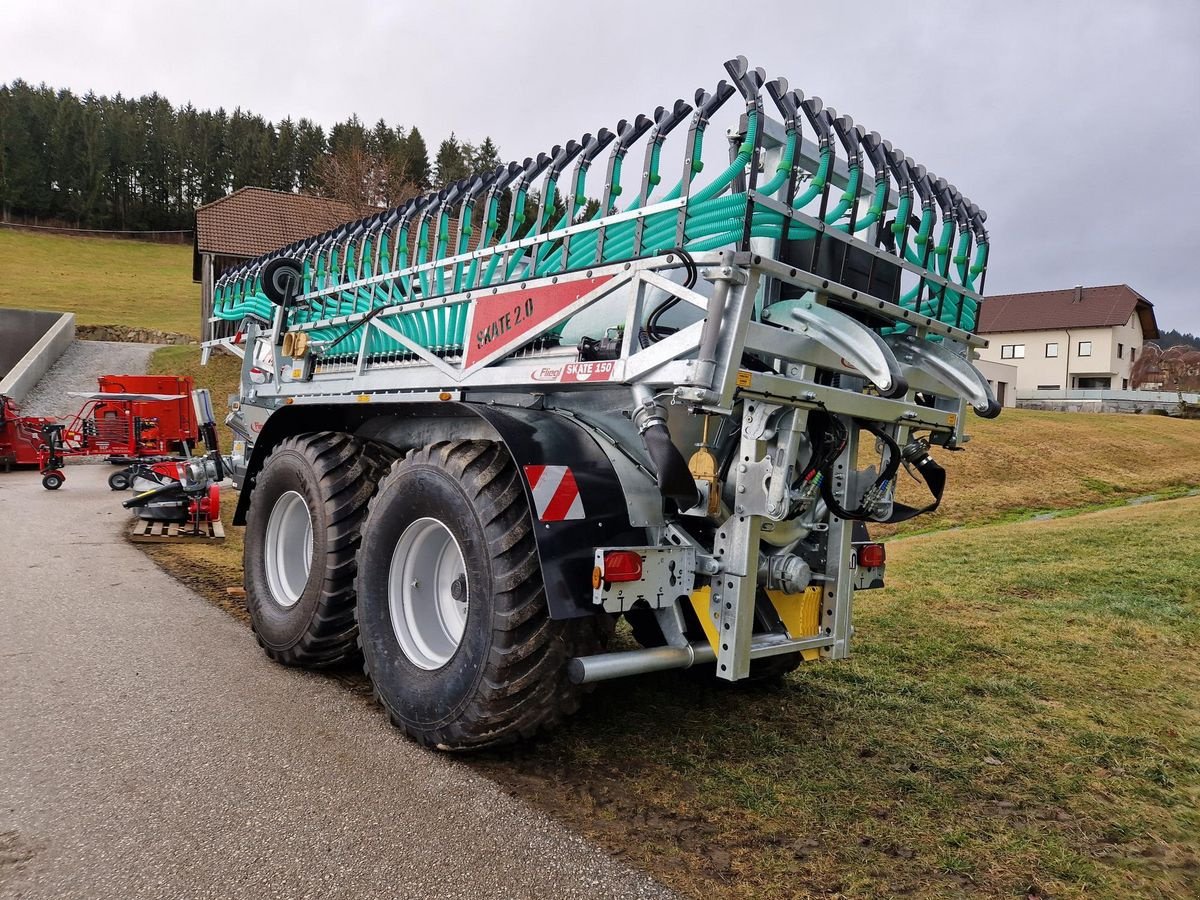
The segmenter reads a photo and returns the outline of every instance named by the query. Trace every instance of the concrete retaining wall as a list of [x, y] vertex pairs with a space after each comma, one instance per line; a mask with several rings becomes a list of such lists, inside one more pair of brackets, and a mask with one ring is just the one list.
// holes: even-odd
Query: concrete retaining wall
[[75, 315], [71, 313], [60, 313], [32, 310], [0, 309], [0, 393], [8, 395], [19, 403], [71, 344], [75, 336]]
[[1017, 404], [1020, 408], [1049, 411], [1107, 413], [1135, 413], [1160, 412], [1175, 416], [1193, 417], [1200, 402], [1200, 395], [1150, 391], [1084, 390], [1059, 391], [1026, 391], [1018, 393]]
[[1017, 404], [1019, 408], [1046, 411], [1102, 413], [1129, 413], [1136, 414], [1154, 411], [1174, 415], [1179, 414], [1180, 408], [1178, 402], [1171, 404], [1155, 402], [1082, 400], [1020, 400]]

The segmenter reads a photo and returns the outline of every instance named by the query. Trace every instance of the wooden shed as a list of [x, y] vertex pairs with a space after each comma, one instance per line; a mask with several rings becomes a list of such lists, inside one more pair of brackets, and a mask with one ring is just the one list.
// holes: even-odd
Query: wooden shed
[[209, 319], [212, 315], [214, 284], [222, 273], [244, 261], [331, 229], [359, 217], [353, 207], [341, 201], [255, 187], [243, 187], [222, 198], [197, 209], [194, 235], [193, 280], [201, 284], [201, 333], [203, 341], [214, 337]]

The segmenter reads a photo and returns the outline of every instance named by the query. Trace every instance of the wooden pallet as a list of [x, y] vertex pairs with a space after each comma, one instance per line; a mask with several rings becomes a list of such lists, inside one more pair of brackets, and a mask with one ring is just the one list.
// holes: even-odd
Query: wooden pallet
[[133, 523], [129, 535], [130, 540], [137, 542], [185, 542], [222, 541], [226, 538], [223, 525], [219, 520], [201, 524], [201, 534], [194, 533], [192, 522], [185, 523], [154, 521], [137, 518]]

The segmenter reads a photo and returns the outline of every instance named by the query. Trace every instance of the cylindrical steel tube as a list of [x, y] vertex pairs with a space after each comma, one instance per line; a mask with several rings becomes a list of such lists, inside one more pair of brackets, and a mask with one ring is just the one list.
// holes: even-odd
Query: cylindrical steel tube
[[707, 642], [680, 647], [667, 646], [573, 658], [568, 662], [568, 675], [573, 683], [580, 684], [658, 671], [687, 668], [694, 664], [715, 661], [715, 652]]
[[[701, 335], [693, 383], [710, 390], [715, 389], [712, 383], [716, 358], [716, 347], [723, 325], [724, 310], [730, 289], [730, 281], [726, 278], [721, 278], [716, 281], [710, 301]], [[732, 265], [733, 253], [726, 251], [722, 255], [720, 266], [726, 269]]]

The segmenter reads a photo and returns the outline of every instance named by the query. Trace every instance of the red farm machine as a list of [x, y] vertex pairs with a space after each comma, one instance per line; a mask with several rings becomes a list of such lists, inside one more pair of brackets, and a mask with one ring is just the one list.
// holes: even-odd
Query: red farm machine
[[23, 415], [15, 400], [0, 395], [0, 467], [37, 466], [43, 475], [43, 486], [54, 491], [65, 482], [63, 470], [67, 458], [102, 457], [121, 468], [108, 479], [113, 490], [127, 490], [134, 466], [150, 461], [161, 461], [174, 456], [189, 456], [198, 436], [197, 415], [193, 405], [193, 380], [189, 377], [141, 375], [105, 375], [98, 378], [98, 392], [78, 395], [84, 400], [79, 411], [67, 419]]

